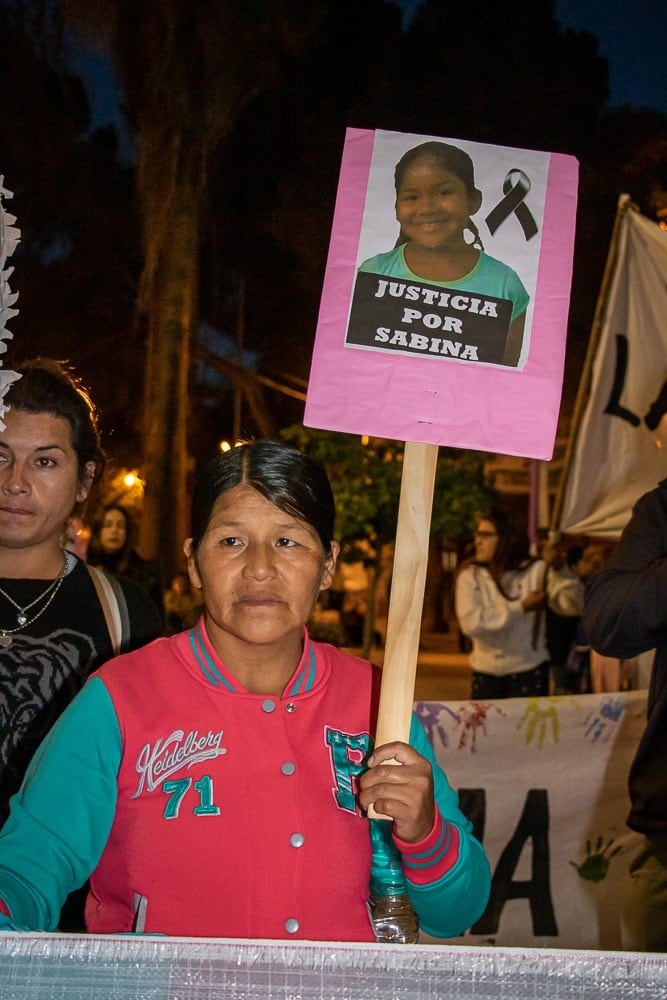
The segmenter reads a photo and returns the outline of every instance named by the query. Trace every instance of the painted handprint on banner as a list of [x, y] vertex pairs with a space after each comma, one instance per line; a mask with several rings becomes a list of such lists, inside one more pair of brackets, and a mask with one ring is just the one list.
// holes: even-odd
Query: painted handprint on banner
[[430, 744], [435, 747], [435, 737], [437, 736], [443, 748], [449, 747], [449, 737], [442, 718], [448, 716], [456, 723], [460, 722], [459, 715], [445, 704], [438, 702], [419, 702], [416, 707], [415, 711], [423, 726]]
[[486, 722], [490, 709], [501, 715], [505, 714], [497, 705], [486, 703], [471, 701], [460, 704], [456, 710], [440, 702], [421, 702], [416, 705], [415, 711], [423, 726], [430, 743], [434, 747], [436, 736], [444, 748], [449, 747], [455, 730], [459, 730], [458, 750], [469, 748], [471, 753], [476, 752], [478, 735], [480, 731], [486, 737]]
[[462, 749], [469, 745], [471, 754], [476, 752], [478, 735], [481, 731], [486, 737], [486, 721], [490, 710], [492, 709], [499, 714], [504, 714], [498, 706], [481, 702], [471, 701], [461, 705], [459, 712], [459, 722], [462, 728], [459, 739], [458, 749]]
[[624, 698], [617, 698], [609, 697], [602, 702], [598, 709], [590, 713], [583, 722], [586, 727], [584, 735], [593, 743], [598, 742], [607, 742], [615, 736], [619, 723], [624, 714], [626, 707], [626, 702]]
[[614, 841], [610, 838], [603, 847], [603, 838], [600, 834], [597, 839], [594, 850], [591, 846], [591, 842], [586, 840], [586, 857], [580, 865], [573, 861], [568, 862], [578, 873], [582, 879], [596, 883], [604, 880], [608, 872], [611, 860], [621, 851], [621, 845], [614, 846]]
[[516, 728], [519, 732], [525, 724], [525, 738], [527, 744], [531, 744], [536, 737], [537, 747], [541, 749], [544, 743], [549, 727], [555, 744], [559, 741], [559, 722], [556, 707], [558, 703], [558, 698], [546, 698], [547, 708], [541, 705], [546, 699], [530, 698], [523, 716], [517, 724]]

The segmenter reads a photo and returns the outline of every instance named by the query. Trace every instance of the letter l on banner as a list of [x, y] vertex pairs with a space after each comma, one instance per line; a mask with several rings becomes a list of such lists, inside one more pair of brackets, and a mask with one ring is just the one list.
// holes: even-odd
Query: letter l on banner
[[558, 528], [564, 533], [617, 539], [630, 517], [634, 503], [667, 474], [667, 232], [640, 214], [624, 195], [619, 201], [615, 266], [611, 272], [607, 302], [603, 308], [601, 332], [597, 348], [591, 344], [594, 355], [590, 396], [579, 426], [573, 427], [571, 459], [563, 474], [564, 492]]

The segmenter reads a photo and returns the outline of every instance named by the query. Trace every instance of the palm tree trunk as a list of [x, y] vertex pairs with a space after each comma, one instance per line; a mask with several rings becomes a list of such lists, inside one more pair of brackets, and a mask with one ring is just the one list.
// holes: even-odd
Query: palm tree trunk
[[143, 431], [144, 455], [143, 471], [146, 487], [140, 535], [140, 550], [145, 557], [158, 558], [167, 577], [183, 565], [182, 544], [187, 534], [187, 499], [185, 489], [189, 464], [187, 441], [188, 413], [188, 382], [191, 338], [196, 322], [198, 281], [199, 227], [201, 187], [192, 170], [181, 169], [178, 184], [162, 158], [155, 170], [146, 170], [143, 177], [152, 179], [144, 199], [145, 266], [138, 305], [147, 330], [144, 423]]

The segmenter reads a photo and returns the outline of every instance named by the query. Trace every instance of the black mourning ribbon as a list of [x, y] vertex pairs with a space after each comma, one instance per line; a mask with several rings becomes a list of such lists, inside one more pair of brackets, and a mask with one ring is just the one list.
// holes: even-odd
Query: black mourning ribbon
[[523, 170], [516, 167], [507, 172], [503, 182], [503, 193], [505, 197], [494, 207], [485, 220], [492, 236], [503, 222], [514, 212], [521, 226], [526, 242], [538, 233], [537, 225], [529, 209], [525, 203], [525, 199], [531, 187], [530, 180]]

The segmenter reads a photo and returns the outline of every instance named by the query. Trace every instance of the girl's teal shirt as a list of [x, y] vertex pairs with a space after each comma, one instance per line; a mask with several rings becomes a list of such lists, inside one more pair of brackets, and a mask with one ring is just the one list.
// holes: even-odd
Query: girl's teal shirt
[[529, 296], [519, 277], [511, 267], [482, 251], [474, 268], [467, 274], [451, 282], [438, 281], [422, 278], [411, 271], [405, 260], [405, 244], [401, 244], [389, 251], [365, 260], [360, 266], [358, 270], [409, 281], [414, 281], [445, 288], [451, 288], [512, 301], [512, 320], [526, 311], [529, 301]]

